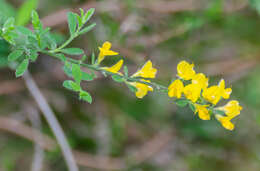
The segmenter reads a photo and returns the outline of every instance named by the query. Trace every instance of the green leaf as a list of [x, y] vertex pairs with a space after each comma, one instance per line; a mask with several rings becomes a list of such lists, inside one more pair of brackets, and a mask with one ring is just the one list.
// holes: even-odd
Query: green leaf
[[8, 65], [8, 61], [6, 57], [7, 56], [2, 56], [2, 54], [0, 54], [0, 68], [5, 67]]
[[9, 18], [8, 18], [4, 24], [3, 27], [4, 28], [7, 30], [13, 29], [14, 27], [14, 23], [15, 21], [13, 17]]
[[69, 30], [71, 35], [73, 35], [75, 33], [77, 26], [77, 15], [75, 13], [69, 12], [68, 11], [67, 15]]
[[38, 13], [34, 10], [32, 10], [31, 15], [32, 19], [32, 23], [35, 30], [41, 30], [42, 28], [42, 24], [39, 18]]
[[56, 54], [56, 55], [59, 59], [65, 63], [66, 61], [66, 56], [65, 55], [60, 53], [61, 54]]
[[63, 87], [64, 87], [70, 90], [74, 90], [73, 89], [71, 85], [71, 82], [74, 82], [70, 80], [65, 80], [63, 83]]
[[34, 49], [39, 49], [38, 43], [37, 39], [33, 36], [28, 36], [28, 42], [29, 42], [31, 46], [33, 46]]
[[93, 74], [89, 74], [84, 72], [82, 72], [82, 80], [89, 81], [93, 80], [94, 78]]
[[81, 92], [80, 90], [80, 99], [81, 99], [91, 104], [92, 103], [92, 99], [91, 95], [87, 92], [82, 90]]
[[39, 32], [40, 37], [41, 36], [46, 35], [50, 30], [50, 28], [48, 27], [44, 29], [41, 29]]
[[195, 112], [196, 108], [195, 107], [192, 103], [189, 103], [189, 106], [192, 111]]
[[62, 52], [69, 55], [79, 55], [84, 53], [84, 51], [82, 49], [78, 48], [65, 48], [67, 49], [62, 49], [61, 52]]
[[30, 57], [29, 55], [30, 60], [32, 60], [34, 62], [37, 60], [38, 54], [36, 50], [31, 50], [30, 53]]
[[21, 26], [17, 26], [16, 29], [17, 31], [24, 35], [29, 36], [34, 36], [33, 32], [29, 29], [25, 27]]
[[63, 86], [68, 89], [73, 91], [77, 92], [81, 90], [81, 88], [78, 84], [71, 80], [66, 80], [63, 82]]
[[180, 107], [184, 107], [190, 102], [188, 100], [184, 99], [177, 99], [176, 101], [176, 105], [178, 105]]
[[90, 9], [89, 9], [83, 17], [83, 23], [85, 23], [91, 18], [95, 11], [95, 10], [96, 9], [92, 8]]
[[25, 25], [29, 22], [31, 14], [32, 11], [37, 8], [38, 2], [38, 0], [26, 0], [18, 10], [16, 18], [16, 25]]
[[29, 64], [29, 59], [24, 59], [21, 64], [17, 67], [16, 71], [15, 75], [16, 73], [16, 77], [18, 77], [22, 76], [27, 69]]
[[79, 10], [80, 10], [81, 17], [85, 16], [84, 15], [84, 11], [81, 7]]
[[23, 51], [24, 50], [16, 50], [12, 52], [8, 55], [8, 61], [13, 61], [17, 60], [21, 55], [22, 57]]
[[96, 23], [94, 23], [92, 24], [88, 26], [87, 26], [79, 32], [79, 35], [85, 34], [86, 33], [93, 29], [96, 25]]
[[77, 19], [79, 29], [80, 28], [81, 28], [83, 24], [82, 22], [82, 18], [77, 14], [75, 14]]
[[112, 75], [112, 79], [117, 82], [122, 83], [120, 82], [124, 82], [124, 80], [121, 76], [117, 75]]
[[81, 90], [80, 84], [79, 86], [77, 83], [76, 83], [72, 81], [71, 83], [70, 81], [70, 84], [72, 88], [72, 90], [77, 92]]
[[80, 65], [74, 64], [72, 64], [72, 75], [77, 84], [81, 84], [80, 83], [82, 79], [82, 72], [80, 68]]
[[49, 49], [56, 49], [57, 48], [57, 44], [55, 39], [49, 32], [46, 36], [46, 37], [48, 44]]
[[72, 64], [66, 61], [64, 65], [63, 69], [66, 75], [70, 77], [74, 77], [72, 75], [71, 65]]

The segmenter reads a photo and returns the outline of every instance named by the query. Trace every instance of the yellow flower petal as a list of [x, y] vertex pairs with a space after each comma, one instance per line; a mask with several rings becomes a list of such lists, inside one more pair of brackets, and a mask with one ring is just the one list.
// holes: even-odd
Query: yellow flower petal
[[[157, 71], [157, 69], [152, 67], [152, 63], [149, 59], [143, 66], [143, 67], [130, 77], [136, 77], [151, 78], [155, 78]], [[153, 91], [153, 89], [152, 87], [145, 84], [140, 83], [136, 82], [130, 84], [136, 87], [137, 89], [136, 96], [139, 98], [143, 98], [149, 91]], [[149, 82], [151, 81], [147, 80], [141, 79], [143, 80], [142, 81]]]
[[114, 65], [110, 67], [104, 67], [102, 68], [110, 72], [114, 73], [118, 73], [118, 72], [121, 68], [123, 64], [123, 59], [120, 60]]
[[181, 61], [178, 65], [177, 68], [177, 72], [179, 77], [185, 80], [189, 80], [193, 78], [192, 77], [196, 74], [194, 70], [193, 71], [194, 64], [189, 64], [189, 63], [185, 61]]
[[149, 91], [153, 91], [153, 88], [152, 87], [145, 84], [135, 82], [133, 83], [129, 83], [132, 85], [136, 87], [137, 88], [137, 92], [135, 93], [137, 98], [143, 98]]
[[219, 90], [221, 95], [224, 99], [228, 99], [232, 91], [232, 89], [230, 88], [225, 88], [225, 83], [224, 79], [221, 79], [219, 83], [219, 86], [220, 90]]
[[239, 104], [239, 102], [235, 100], [232, 100], [230, 101], [224, 106], [218, 108], [218, 109], [223, 110], [228, 117], [233, 118], [240, 114], [240, 112], [242, 109], [242, 108]]
[[118, 55], [118, 53], [111, 50], [110, 49], [112, 45], [110, 42], [106, 41], [107, 42], [103, 43], [102, 47], [99, 47], [99, 51], [100, 51], [98, 58], [98, 63], [99, 63], [106, 57], [104, 56], [109, 56]]
[[202, 95], [204, 99], [210, 102], [215, 105], [218, 103], [221, 97], [221, 94], [219, 92], [219, 87], [217, 86], [211, 86], [211, 87], [204, 89]]
[[205, 89], [203, 88], [207, 88], [208, 84], [208, 79], [203, 73], [199, 73], [195, 75], [192, 77], [192, 84], [196, 84], [202, 88]]
[[157, 71], [157, 69], [155, 68], [153, 68], [152, 63], [149, 59], [143, 66], [143, 67], [134, 74], [133, 75], [132, 77], [138, 77], [151, 78], [155, 78]]
[[193, 102], [195, 102], [199, 99], [201, 90], [201, 88], [195, 84], [190, 84], [184, 87], [184, 93], [185, 97]]
[[203, 120], [210, 120], [210, 115], [208, 109], [207, 110], [208, 105], [203, 105], [195, 104], [195, 113], [198, 113], [199, 118]]
[[176, 80], [172, 82], [168, 88], [168, 95], [169, 97], [173, 97], [180, 98], [182, 94], [184, 87], [184, 86], [181, 80]]
[[213, 104], [217, 104], [221, 98], [222, 96], [224, 99], [228, 99], [232, 91], [232, 89], [230, 88], [225, 88], [225, 82], [222, 78], [222, 80], [220, 80], [219, 84], [214, 86], [208, 87], [210, 88], [205, 88], [202, 94], [202, 95], [204, 98], [205, 99]]
[[102, 48], [102, 49], [107, 50], [109, 50], [111, 48], [112, 44], [109, 42], [107, 41], [103, 43]]
[[216, 115], [216, 119], [221, 123], [224, 128], [232, 131], [234, 128], [235, 127], [233, 123], [230, 121], [232, 119], [229, 117], [220, 115]]

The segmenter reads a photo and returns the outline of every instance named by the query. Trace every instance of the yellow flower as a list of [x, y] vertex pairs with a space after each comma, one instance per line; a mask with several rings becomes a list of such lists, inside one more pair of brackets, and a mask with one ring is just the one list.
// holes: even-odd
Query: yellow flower
[[194, 64], [189, 64], [189, 63], [185, 61], [181, 61], [177, 66], [177, 72], [179, 77], [185, 80], [189, 80], [193, 78], [192, 77], [196, 74], [194, 70], [193, 71]]
[[204, 89], [202, 95], [204, 98], [205, 99], [215, 105], [217, 104], [221, 97], [220, 93], [219, 92], [219, 87], [217, 86], [211, 86], [211, 87]]
[[118, 72], [121, 68], [123, 64], [123, 60], [122, 59], [120, 60], [114, 65], [110, 67], [104, 67], [101, 69], [105, 69], [105, 70], [110, 72], [113, 73], [118, 73]]
[[110, 42], [107, 41], [103, 43], [102, 47], [99, 47], [99, 51], [100, 51], [98, 58], [98, 63], [99, 63], [106, 57], [104, 56], [109, 56], [118, 55], [118, 53], [111, 50], [110, 49], [112, 45]]
[[227, 116], [217, 115], [216, 116], [217, 120], [219, 120], [224, 128], [229, 129], [227, 130], [232, 130], [234, 129], [234, 125], [231, 121], [231, 119], [232, 119], [238, 115], [239, 115], [241, 110], [242, 110], [242, 108], [239, 104], [239, 102], [235, 100], [232, 100], [228, 102], [225, 106], [217, 108], [218, 109], [223, 110]]
[[208, 79], [203, 73], [200, 73], [196, 74], [196, 75], [192, 77], [192, 84], [196, 84], [202, 88], [204, 89], [207, 88], [208, 84]]
[[230, 88], [225, 88], [225, 83], [224, 79], [220, 79], [222, 80], [220, 81], [218, 87], [219, 85], [220, 90], [219, 90], [221, 95], [224, 99], [228, 99], [232, 91], [232, 89]]
[[[153, 88], [152, 87], [142, 83], [134, 82], [133, 83], [129, 83], [132, 85], [137, 88], [136, 94], [135, 92], [137, 98], [143, 98], [149, 91], [153, 91]], [[147, 82], [148, 82], [150, 81], [145, 81]], [[146, 80], [142, 80], [144, 81]]]
[[230, 101], [224, 106], [217, 108], [224, 111], [227, 116], [233, 118], [240, 114], [240, 112], [242, 109], [242, 108], [239, 104], [239, 102], [235, 100], [232, 100]]
[[[151, 78], [155, 78], [157, 71], [157, 69], [152, 67], [152, 63], [149, 59], [143, 66], [143, 67], [130, 77], [136, 77]], [[153, 91], [153, 88], [150, 86], [142, 83], [134, 82], [130, 83], [130, 84], [137, 88], [136, 96], [139, 98], [143, 98], [149, 91]], [[143, 79], [141, 80], [149, 83], [151, 81]]]
[[200, 96], [201, 88], [195, 84], [190, 84], [184, 87], [184, 91], [183, 91], [186, 98], [192, 101], [192, 102], [196, 102]]
[[195, 114], [198, 113], [199, 118], [203, 120], [210, 120], [210, 115], [208, 109], [207, 110], [208, 105], [203, 105], [195, 104]]
[[224, 99], [228, 99], [232, 91], [232, 89], [230, 88], [225, 88], [225, 81], [222, 79], [216, 87], [216, 85], [205, 89], [204, 90], [202, 94], [202, 95], [207, 101], [211, 102], [211, 103], [216, 105], [219, 101], [221, 98], [222, 96]]
[[138, 77], [151, 78], [155, 78], [157, 71], [157, 69], [152, 67], [152, 63], [149, 59], [143, 66], [143, 67], [134, 74], [133, 75], [132, 77]]
[[232, 118], [227, 116], [217, 115], [216, 114], [216, 119], [221, 123], [224, 128], [232, 131], [233, 130], [235, 126], [234, 125], [231, 121]]
[[184, 87], [184, 86], [181, 80], [176, 80], [172, 82], [168, 88], [168, 96], [171, 97], [175, 97], [180, 98], [182, 94]]

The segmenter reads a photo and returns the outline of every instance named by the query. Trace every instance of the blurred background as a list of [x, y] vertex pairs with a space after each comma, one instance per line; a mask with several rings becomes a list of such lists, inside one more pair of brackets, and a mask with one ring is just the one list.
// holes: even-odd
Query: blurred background
[[[147, 60], [151, 59], [158, 70], [156, 82], [169, 86], [171, 79], [176, 76], [176, 66], [179, 61], [184, 60], [194, 63], [196, 72], [203, 72], [210, 77], [210, 84], [216, 84], [220, 78], [225, 78], [228, 87], [232, 87], [233, 91], [231, 98], [239, 100], [243, 108], [240, 116], [233, 121], [237, 127], [231, 132], [223, 128], [216, 120], [202, 121], [188, 108], [177, 108], [173, 101], [164, 94], [157, 92], [150, 93], [141, 100], [136, 98], [125, 85], [114, 82], [109, 78], [105, 78], [100, 75], [95, 81], [84, 83], [84, 87], [93, 97], [93, 103], [89, 104], [78, 100], [77, 94], [69, 91], [62, 87], [63, 80], [67, 79], [62, 69], [62, 64], [58, 61], [42, 54], [35, 64], [31, 64], [29, 70], [49, 103], [64, 130], [70, 144], [76, 155], [76, 160], [82, 170], [163, 171], [260, 171], [260, 70], [259, 66], [260, 48], [260, 0], [123, 0], [39, 0], [37, 9], [45, 27], [50, 27], [58, 41], [62, 42], [69, 36], [66, 19], [66, 12], [70, 11], [79, 12], [79, 8], [87, 9], [91, 7], [96, 8], [96, 12], [90, 22], [96, 22], [97, 26], [90, 32], [73, 41], [71, 46], [83, 48], [87, 54], [98, 53], [98, 46], [108, 39], [113, 45], [113, 50], [120, 52], [119, 56], [107, 59], [103, 62], [110, 64], [115, 63], [118, 59], [124, 58], [131, 74]], [[67, 170], [63, 157], [55, 142], [55, 138], [47, 123], [42, 116], [35, 102], [31, 96], [22, 79], [16, 79], [14, 72], [6, 67], [7, 57], [10, 49], [5, 42], [0, 40], [0, 171], [24, 171], [28, 170], [57, 171]], [[16, 17], [25, 1], [19, 0], [0, 0], [0, 15], [2, 19], [12, 16]], [[26, 5], [23, 10], [31, 10]], [[29, 24], [27, 20], [23, 24]]]

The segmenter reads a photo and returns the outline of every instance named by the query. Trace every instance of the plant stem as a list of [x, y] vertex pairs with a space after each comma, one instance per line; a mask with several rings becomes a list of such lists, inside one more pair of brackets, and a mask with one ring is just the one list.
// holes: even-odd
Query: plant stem
[[23, 77], [25, 81], [27, 87], [33, 97], [34, 98], [48, 123], [54, 134], [57, 139], [58, 143], [60, 146], [67, 165], [69, 169], [69, 171], [78, 171], [78, 167], [77, 166], [71, 150], [64, 133], [54, 114], [43, 95], [34, 81], [31, 76], [29, 72], [28, 71], [24, 73]]
[[76, 38], [78, 36], [79, 32], [83, 26], [84, 24], [82, 26], [77, 28], [76, 32], [73, 33], [68, 40], [64, 42], [61, 46], [53, 50], [49, 51], [51, 53], [56, 53], [61, 51], [59, 50], [62, 50], [64, 48], [74, 40], [74, 38]]
[[[108, 75], [112, 75], [110, 76], [116, 75], [126, 80], [126, 81], [133, 82], [137, 82], [148, 85], [158, 90], [163, 91], [161, 90], [165, 91], [167, 90], [168, 92], [168, 88], [167, 87], [154, 82], [150, 82], [144, 81], [142, 80], [147, 80], [147, 78], [137, 77], [131, 77], [115, 73], [110, 72], [106, 70], [101, 67], [94, 65], [87, 64], [83, 63], [80, 63], [83, 61], [79, 60], [76, 60], [69, 57], [65, 58], [70, 62], [76, 64], [78, 64], [89, 69], [97, 71], [106, 73]], [[58, 54], [53, 53], [49, 51], [42, 51], [42, 53], [44, 53], [50, 56], [60, 59], [57, 55]]]
[[76, 36], [70, 36], [70, 38], [59, 47], [53, 50], [48, 51], [51, 53], [56, 53], [61, 51], [59, 50], [61, 50], [67, 46], [67, 45], [71, 43]]

